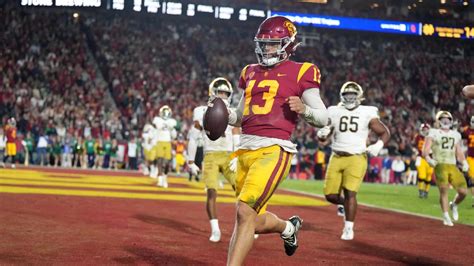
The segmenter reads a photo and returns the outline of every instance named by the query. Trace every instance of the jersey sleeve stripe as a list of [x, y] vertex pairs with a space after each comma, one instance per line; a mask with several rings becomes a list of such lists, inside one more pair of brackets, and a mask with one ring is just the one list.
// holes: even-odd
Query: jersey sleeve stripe
[[250, 65], [246, 65], [243, 69], [241, 73], [241, 74], [240, 78], [244, 80], [245, 80], [245, 77], [246, 71], [249, 66]]
[[298, 74], [297, 81], [298, 83], [302, 77], [310, 67], [314, 65], [313, 64], [306, 62], [301, 66], [301, 67]]

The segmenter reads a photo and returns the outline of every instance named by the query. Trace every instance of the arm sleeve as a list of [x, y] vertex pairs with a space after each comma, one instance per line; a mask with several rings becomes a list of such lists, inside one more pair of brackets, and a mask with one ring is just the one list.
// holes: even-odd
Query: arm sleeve
[[243, 114], [244, 107], [245, 103], [244, 96], [245, 98], [245, 94], [243, 94], [241, 98], [237, 107], [238, 108], [229, 108], [229, 125], [235, 126], [236, 127], [240, 127], [241, 125]]
[[200, 135], [200, 131], [193, 127], [192, 127], [189, 132], [188, 137], [188, 146], [187, 150], [188, 156], [188, 161], [194, 161], [197, 150], [197, 138], [199, 133]]
[[319, 93], [319, 89], [315, 88], [311, 89], [305, 90], [302, 96], [302, 99], [306, 107], [304, 114], [302, 115], [305, 121], [311, 125], [317, 127], [323, 127], [327, 125], [328, 121], [328, 113], [326, 107], [321, 98]]

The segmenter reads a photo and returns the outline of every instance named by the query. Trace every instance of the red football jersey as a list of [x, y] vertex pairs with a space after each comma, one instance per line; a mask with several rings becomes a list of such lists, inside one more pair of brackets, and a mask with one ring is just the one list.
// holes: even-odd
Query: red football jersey
[[7, 143], [15, 143], [16, 141], [16, 128], [8, 125], [6, 127], [5, 133], [6, 132]]
[[310, 63], [299, 63], [288, 60], [272, 68], [265, 68], [255, 64], [246, 66], [242, 71], [239, 82], [239, 88], [244, 89], [245, 104], [242, 121], [242, 133], [245, 134], [289, 140], [297, 122], [298, 114], [290, 110], [289, 106], [285, 100], [290, 96], [296, 96], [301, 97], [304, 91], [311, 88], [320, 88], [320, 71], [316, 66]]
[[420, 156], [422, 155], [423, 148], [425, 141], [425, 137], [419, 134], [418, 133], [415, 137], [415, 145], [417, 149]]
[[463, 131], [463, 136], [467, 141], [467, 148], [468, 146], [467, 152], [467, 156], [472, 157], [474, 157], [474, 129], [470, 128], [471, 127], [466, 127]]

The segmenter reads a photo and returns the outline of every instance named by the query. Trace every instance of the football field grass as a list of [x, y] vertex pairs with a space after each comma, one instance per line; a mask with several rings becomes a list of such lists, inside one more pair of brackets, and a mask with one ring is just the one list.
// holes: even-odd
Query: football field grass
[[[439, 191], [436, 186], [432, 186], [427, 200], [418, 198], [418, 190], [416, 186], [389, 185], [383, 184], [363, 183], [357, 197], [359, 203], [365, 204], [378, 207], [434, 217], [441, 218], [441, 211], [439, 203]], [[323, 195], [323, 181], [291, 180], [285, 180], [280, 187], [286, 189], [319, 195]], [[474, 225], [474, 209], [472, 206], [473, 201], [470, 190], [466, 198], [459, 207], [460, 217], [458, 223]], [[449, 193], [449, 198], [451, 201], [456, 193], [452, 188]]]

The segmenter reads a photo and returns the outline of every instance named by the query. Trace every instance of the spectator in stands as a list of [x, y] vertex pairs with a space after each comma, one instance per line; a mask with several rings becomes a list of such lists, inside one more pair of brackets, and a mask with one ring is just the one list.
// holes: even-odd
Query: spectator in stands
[[138, 146], [136, 142], [136, 138], [132, 136], [131, 135], [130, 140], [128, 143], [128, 154], [127, 152], [128, 158], [128, 169], [133, 170], [137, 170], [137, 160], [138, 150]]
[[394, 183], [398, 185], [403, 183], [402, 180], [402, 176], [405, 171], [405, 164], [401, 157], [401, 155], [397, 154], [391, 165], [391, 168], [394, 174]]

